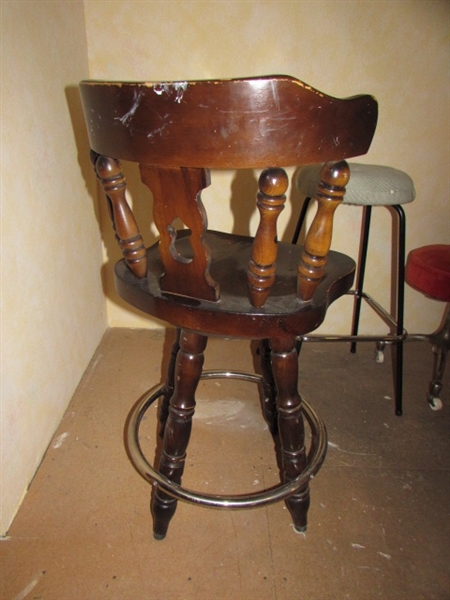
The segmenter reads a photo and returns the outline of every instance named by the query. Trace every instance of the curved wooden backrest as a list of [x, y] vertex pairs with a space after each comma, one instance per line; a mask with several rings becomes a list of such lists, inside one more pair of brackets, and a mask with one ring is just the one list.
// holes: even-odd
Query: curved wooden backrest
[[230, 168], [258, 168], [297, 165], [343, 159], [364, 154], [368, 151], [377, 121], [377, 103], [373, 97], [366, 95], [345, 99], [336, 99], [320, 92], [298, 80], [287, 76], [207, 81], [148, 83], [124, 83], [85, 81], [80, 86], [91, 148], [99, 154], [153, 165], [171, 167]]
[[[265, 168], [260, 177], [257, 204], [261, 217], [248, 270], [249, 294], [254, 307], [263, 307], [275, 279], [277, 248], [276, 220], [284, 205], [288, 182], [286, 174], [280, 167], [326, 161], [317, 195], [318, 212], [307, 235], [301, 263], [298, 269], [298, 293], [301, 300], [309, 301], [324, 273], [327, 255], [331, 242], [333, 214], [344, 194], [350, 171], [344, 159], [364, 154], [368, 151], [377, 123], [377, 103], [372, 96], [363, 95], [345, 99], [332, 98], [290, 76], [267, 77], [208, 81], [129, 83], [85, 81], [79, 84], [95, 169], [109, 200], [113, 224], [126, 262], [137, 277], [146, 277], [146, 252], [138, 227], [125, 196], [125, 182], [118, 159], [139, 162], [143, 180], [153, 193], [155, 223], [161, 235], [160, 254], [164, 269], [160, 284], [163, 292], [215, 302], [220, 298], [219, 286], [209, 275], [210, 251], [204, 242], [207, 220], [200, 193], [209, 183], [209, 168]], [[179, 218], [189, 230], [193, 256], [181, 257], [176, 250], [177, 233], [173, 225]]]

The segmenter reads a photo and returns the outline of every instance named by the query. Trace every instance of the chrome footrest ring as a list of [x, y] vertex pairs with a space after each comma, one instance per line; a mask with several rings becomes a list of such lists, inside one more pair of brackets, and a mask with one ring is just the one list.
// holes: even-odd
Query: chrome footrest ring
[[[157, 485], [166, 493], [180, 500], [213, 508], [222, 509], [237, 509], [252, 508], [277, 502], [285, 499], [293, 495], [307, 483], [319, 470], [324, 460], [327, 449], [327, 435], [324, 423], [320, 417], [306, 401], [302, 400], [302, 412], [309, 426], [311, 433], [311, 444], [308, 454], [308, 463], [306, 469], [293, 480], [259, 492], [237, 495], [209, 495], [191, 490], [171, 481], [149, 464], [142, 451], [139, 441], [139, 429], [142, 419], [149, 408], [163, 393], [163, 385], [159, 385], [148, 391], [130, 413], [126, 430], [126, 441], [131, 462], [141, 476], [153, 485]], [[206, 371], [202, 373], [201, 379], [240, 379], [258, 384], [262, 384], [262, 377], [258, 375], [236, 371]]]

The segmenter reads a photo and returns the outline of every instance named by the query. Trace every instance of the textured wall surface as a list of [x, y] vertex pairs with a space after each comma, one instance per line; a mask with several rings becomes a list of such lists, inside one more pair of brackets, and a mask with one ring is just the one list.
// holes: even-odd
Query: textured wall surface
[[[407, 171], [415, 181], [418, 199], [407, 207], [407, 249], [434, 242], [450, 243], [449, 164], [449, 3], [444, 0], [416, 0], [371, 2], [347, 1], [128, 1], [56, 0], [51, 2], [5, 1], [1, 3], [2, 32], [2, 366], [2, 534], [6, 530], [106, 326], [161, 326], [124, 305], [112, 289], [112, 265], [119, 256], [103, 200], [97, 212], [97, 191], [88, 159], [88, 149], [76, 86], [82, 78], [163, 81], [246, 76], [279, 73], [291, 74], [334, 96], [372, 93], [380, 103], [379, 125], [370, 153], [359, 161], [393, 166]], [[203, 194], [210, 226], [243, 233], [256, 229], [257, 215], [252, 201], [257, 174], [250, 172], [213, 172], [213, 185]], [[388, 304], [391, 227], [390, 214], [384, 209], [374, 211], [368, 270], [368, 290]], [[406, 301], [406, 327], [412, 331], [429, 331], [438, 325], [443, 306], [407, 288]], [[344, 206], [337, 214], [333, 247], [356, 257], [361, 210]], [[156, 238], [151, 222], [151, 194], [139, 183], [136, 167], [125, 164], [133, 206], [148, 244]], [[345, 299], [333, 306], [322, 330], [347, 331], [351, 305]], [[280, 222], [280, 236], [290, 240], [301, 199], [292, 188]], [[363, 331], [386, 331], [374, 315], [364, 312]]]
[[105, 302], [101, 287], [101, 248], [99, 230], [95, 214], [96, 190], [91, 171], [83, 157], [89, 158], [85, 135], [76, 137], [74, 130], [81, 132], [79, 102], [72, 86], [88, 74], [83, 2], [2, 2], [2, 171], [1, 175], [2, 221], [2, 292], [1, 427], [2, 460], [1, 483], [2, 534], [6, 531], [81, 377], [106, 328]]
[[[369, 154], [359, 161], [387, 165], [404, 170], [414, 178], [418, 199], [407, 207], [407, 249], [434, 242], [449, 242], [449, 155], [448, 130], [449, 4], [444, 0], [425, 0], [394, 2], [324, 1], [166, 2], [105, 2], [88, 0], [85, 4], [90, 74], [92, 78], [120, 80], [181, 80], [285, 73], [294, 76], [331, 95], [340, 96], [368, 93], [375, 95], [380, 105], [379, 125]], [[233, 191], [243, 184], [250, 189], [254, 181], [250, 174], [221, 173], [213, 176], [213, 185], [204, 195], [211, 227], [235, 228], [235, 223], [248, 218], [248, 211], [236, 212], [241, 203]], [[368, 289], [389, 306], [391, 218], [387, 209], [376, 209], [373, 216], [372, 243], [368, 265]], [[406, 302], [406, 325], [413, 330], [430, 330], [438, 324], [442, 311], [441, 306], [408, 288]], [[334, 247], [356, 257], [361, 209], [345, 207], [337, 213]], [[148, 320], [124, 307], [113, 291], [112, 281], [105, 272], [105, 286], [108, 298], [108, 318], [111, 325], [153, 325]], [[131, 171], [130, 181], [136, 209], [148, 241], [153, 241], [148, 229], [151, 213], [145, 192], [137, 184], [135, 171]], [[351, 308], [346, 299], [330, 310], [325, 329], [334, 331], [347, 330]], [[287, 206], [280, 220], [280, 233], [289, 239], [300, 199], [292, 190]], [[107, 259], [113, 262], [117, 256], [106, 215], [102, 229]], [[385, 332], [377, 317], [364, 312], [363, 330]], [[256, 215], [253, 211], [250, 224], [255, 227]]]

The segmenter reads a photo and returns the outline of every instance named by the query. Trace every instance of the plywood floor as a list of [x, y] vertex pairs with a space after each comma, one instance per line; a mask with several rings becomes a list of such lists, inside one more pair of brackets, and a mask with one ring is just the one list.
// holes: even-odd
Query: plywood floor
[[[59, 427], [6, 539], [1, 540], [1, 600], [338, 600], [342, 599], [365, 600], [444, 600], [450, 598], [449, 473], [450, 382], [447, 372], [443, 411], [431, 412], [424, 399], [432, 364], [430, 346], [413, 341], [405, 346], [405, 411], [402, 417], [394, 416], [393, 389], [389, 349], [384, 364], [374, 363], [372, 344], [361, 344], [356, 355], [350, 354], [346, 343], [304, 344], [301, 356], [300, 390], [326, 420], [329, 436], [327, 461], [311, 485], [312, 500], [307, 534], [295, 534], [283, 503], [248, 511], [217, 511], [180, 503], [165, 540], [154, 541], [149, 506], [150, 488], [131, 466], [124, 448], [124, 423], [131, 406], [146, 390], [161, 379], [161, 355], [167, 359], [174, 332], [114, 329], [107, 332]], [[262, 418], [256, 392], [250, 383], [212, 381], [200, 383], [192, 440], [188, 452], [185, 483], [193, 488], [215, 491], [241, 492], [273, 484], [278, 476], [273, 441]], [[209, 341], [205, 368], [253, 369], [253, 359], [248, 341]], [[151, 408], [141, 434], [152, 458], [156, 427], [156, 408]]]

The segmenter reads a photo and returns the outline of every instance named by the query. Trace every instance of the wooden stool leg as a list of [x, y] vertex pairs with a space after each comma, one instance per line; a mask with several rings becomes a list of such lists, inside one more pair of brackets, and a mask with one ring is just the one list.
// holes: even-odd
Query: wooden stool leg
[[[189, 441], [195, 405], [195, 392], [201, 375], [204, 358], [203, 354], [208, 338], [199, 334], [187, 332], [183, 330], [180, 336], [180, 348], [176, 360], [174, 392], [170, 401], [169, 414], [165, 427], [163, 445], [159, 468], [159, 472], [176, 483], [180, 483], [184, 468], [187, 446]], [[152, 503], [152, 510], [154, 521], [154, 539], [163, 539], [166, 535], [170, 521], [176, 510], [177, 500], [156, 487]]]
[[176, 359], [180, 346], [180, 338], [181, 330], [177, 327], [176, 337], [171, 349], [171, 353], [168, 366], [167, 375], [160, 403], [158, 409], [158, 418], [160, 426], [159, 431], [160, 438], [163, 438], [166, 423], [169, 413], [170, 400], [174, 392]]
[[272, 434], [276, 434], [278, 430], [276, 400], [277, 390], [272, 370], [271, 361], [271, 348], [269, 340], [264, 339], [260, 341], [259, 347], [259, 351], [261, 363], [262, 381], [262, 391], [263, 395], [262, 402], [262, 408], [265, 420]]
[[[287, 482], [292, 480], [307, 467], [307, 458], [304, 444], [305, 438], [304, 425], [301, 410], [301, 398], [297, 390], [298, 370], [298, 360], [294, 337], [271, 339], [273, 373], [277, 388], [278, 429], [281, 445], [283, 481]], [[293, 519], [296, 531], [302, 532], [306, 530], [307, 522], [307, 513], [310, 502], [308, 485], [301, 489], [285, 502]]]

